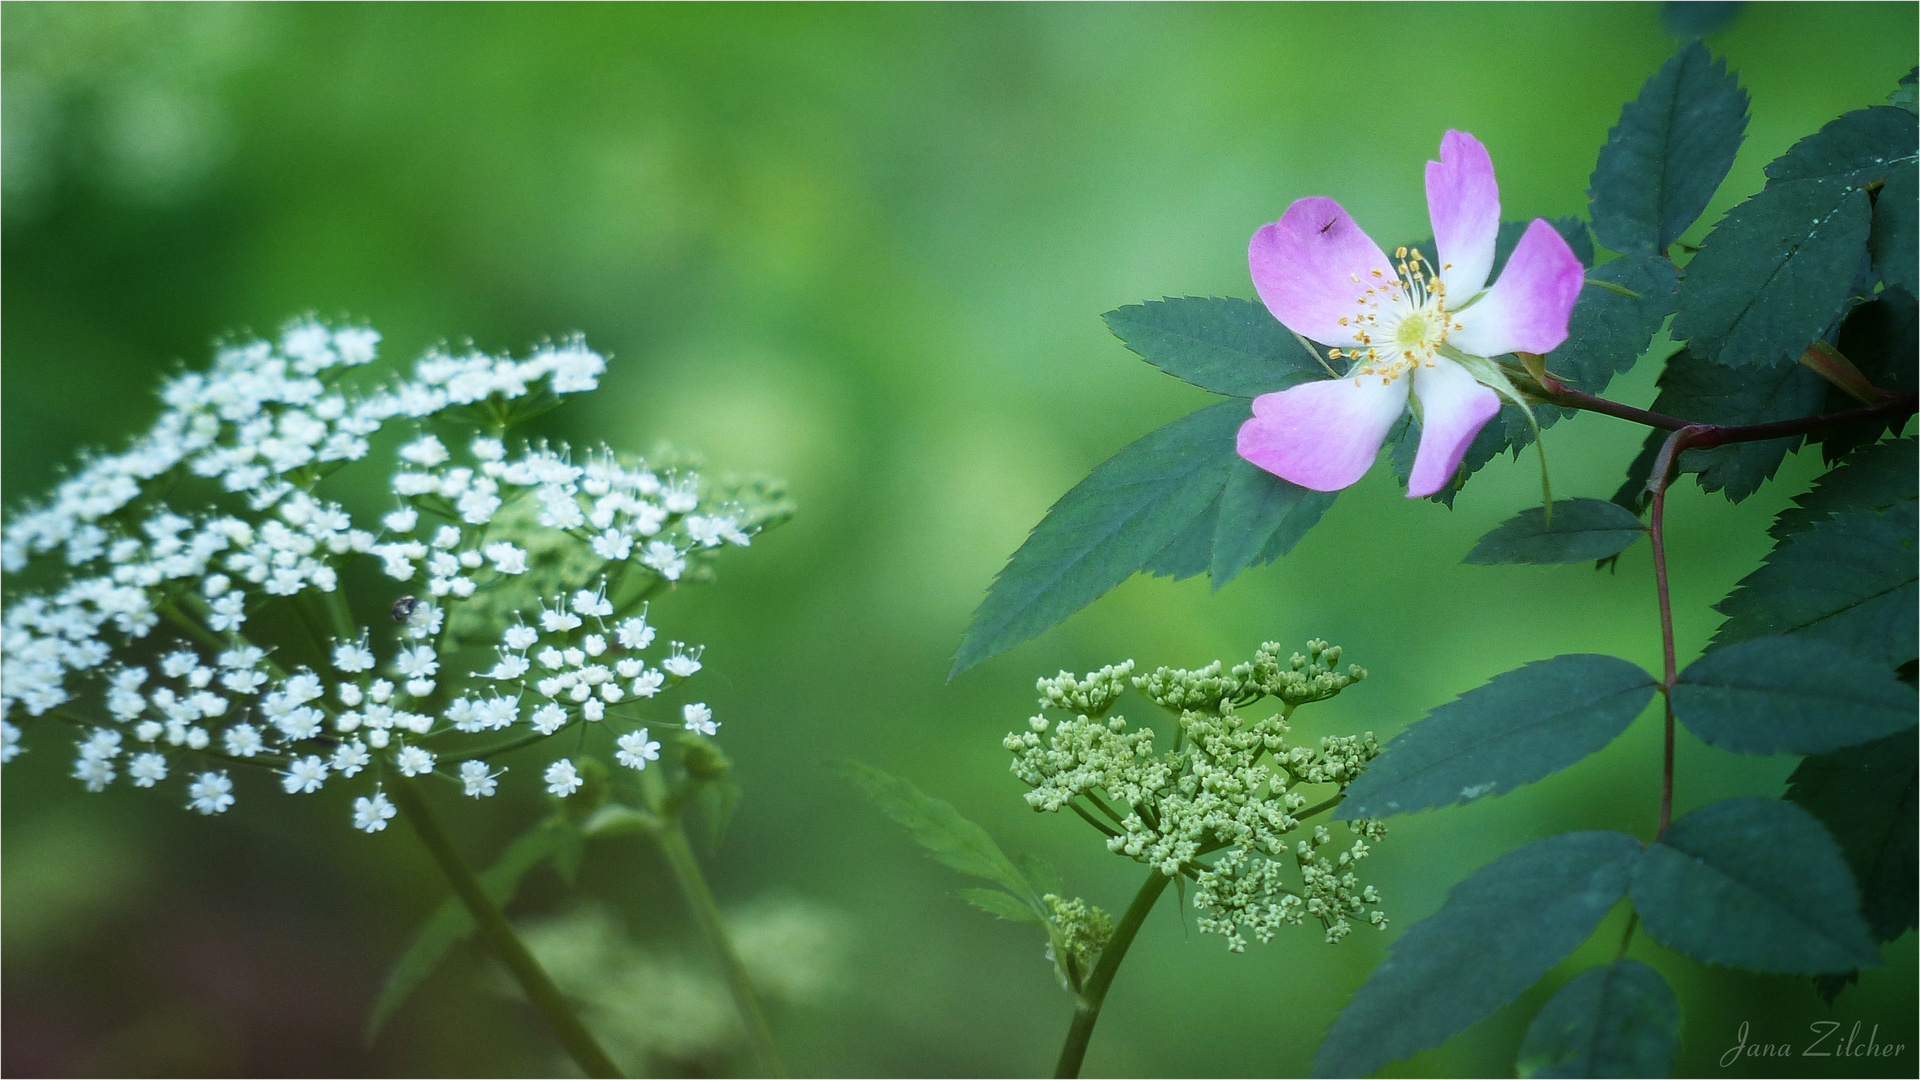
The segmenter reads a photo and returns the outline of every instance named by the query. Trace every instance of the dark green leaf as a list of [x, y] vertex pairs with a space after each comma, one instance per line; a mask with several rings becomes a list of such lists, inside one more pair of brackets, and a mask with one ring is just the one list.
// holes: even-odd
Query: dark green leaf
[[1900, 79], [1894, 91], [1890, 92], [1888, 99], [1889, 104], [1903, 109], [1911, 114], [1920, 111], [1920, 102], [1916, 102], [1916, 80], [1920, 75], [1920, 68], [1915, 68]]
[[[1209, 571], [1212, 559], [1212, 545], [1217, 532], [1222, 496], [1217, 492], [1212, 501], [1170, 543], [1141, 567], [1142, 571], [1155, 576], [1164, 576], [1182, 580]], [[1235, 468], [1239, 462], [1238, 458], [1229, 468]]]
[[1846, 113], [1799, 142], [1765, 167], [1769, 188], [1785, 181], [1835, 180], [1847, 185], [1862, 186], [1887, 178], [1900, 165], [1920, 158], [1920, 129], [1913, 114], [1891, 106], [1876, 106]]
[[1066, 494], [1048, 512], [994, 582], [961, 643], [950, 677], [1047, 629], [1113, 588], [1160, 554], [1213, 505], [1237, 460], [1234, 435], [1251, 414], [1247, 400], [1234, 398], [1168, 424], [1124, 448]]
[[1638, 515], [1643, 514], [1648, 506], [1647, 485], [1659, 451], [1669, 432], [1655, 428], [1644, 438], [1641, 450], [1628, 466], [1626, 479], [1610, 501]]
[[[438, 906], [396, 963], [366, 1023], [365, 1038], [370, 1044], [402, 1003], [433, 970], [450, 949], [475, 931], [476, 925], [464, 905], [455, 897], [449, 897]], [[558, 863], [570, 854], [576, 863], [582, 838], [567, 820], [557, 818], [544, 820], [512, 842], [494, 865], [477, 875], [483, 891], [496, 905], [503, 906], [512, 900], [526, 874], [541, 862], [550, 858]]]
[[[1913, 392], [1917, 387], [1915, 356], [1920, 354], [1920, 314], [1913, 294], [1901, 287], [1888, 287], [1875, 301], [1856, 306], [1842, 325], [1837, 342], [1839, 349], [1875, 386], [1891, 393]], [[1909, 417], [1891, 417], [1882, 420], [1862, 422], [1829, 428], [1808, 438], [1821, 441], [1825, 459], [1832, 463], [1853, 449], [1875, 442], [1888, 431], [1904, 428]], [[1857, 407], [1860, 403], [1834, 388], [1828, 390], [1824, 411], [1839, 411]]]
[[1646, 528], [1634, 514], [1613, 503], [1596, 499], [1555, 500], [1550, 523], [1543, 508], [1529, 508], [1482, 537], [1463, 562], [1478, 564], [1513, 563], [1566, 563], [1593, 560], [1615, 555], [1646, 534]]
[[1254, 397], [1328, 375], [1326, 369], [1261, 303], [1237, 298], [1185, 297], [1125, 306], [1103, 316], [1110, 330], [1142, 358], [1171, 375], [1212, 392], [1235, 397]]
[[1920, 754], [1915, 731], [1909, 730], [1874, 742], [1804, 759], [1789, 779], [1786, 798], [1806, 809], [1823, 823], [1837, 841], [1859, 887], [1862, 913], [1876, 941], [1891, 941], [1916, 925], [1916, 880], [1920, 875], [1920, 839], [1915, 835], [1920, 808], [1916, 803], [1916, 756]]
[[1917, 497], [1916, 442], [1910, 437], [1860, 448], [1819, 479], [1811, 490], [1795, 498], [1795, 505], [1780, 512], [1768, 533], [1776, 540], [1801, 532], [1837, 513], [1877, 511]]
[[1651, 967], [1637, 961], [1624, 959], [1584, 971], [1562, 987], [1532, 1020], [1520, 1049], [1517, 1064], [1521, 1077], [1663, 1077], [1669, 1075], [1679, 1046], [1679, 1003], [1663, 977]]
[[1673, 323], [1672, 336], [1688, 339], [1689, 350], [1703, 358], [1738, 368], [1778, 368], [1794, 364], [1801, 352], [1831, 326], [1851, 298], [1853, 281], [1863, 261], [1870, 222], [1867, 194], [1857, 187], [1838, 179], [1814, 179], [1772, 184], [1728, 213], [1706, 238], [1701, 251], [1689, 262], [1679, 289], [1679, 308]]
[[1666, 0], [1661, 6], [1661, 23], [1670, 35], [1684, 39], [1695, 39], [1707, 36], [1723, 28], [1737, 16], [1745, 5], [1739, 0]]
[[1856, 660], [1848, 650], [1807, 638], [1761, 637], [1714, 649], [1681, 672], [1669, 695], [1675, 716], [1701, 741], [1738, 753], [1817, 754], [1887, 736], [1916, 724], [1916, 694], [1886, 667]]
[[1717, 801], [1674, 821], [1659, 841], [1647, 848], [1634, 871], [1630, 895], [1649, 934], [1662, 944], [1705, 962], [1767, 973], [1818, 974], [1879, 965], [1878, 951], [1862, 919], [1852, 876], [1834, 840], [1814, 817], [1789, 802], [1753, 797]]
[[1594, 235], [1606, 246], [1622, 253], [1661, 254], [1699, 217], [1730, 168], [1747, 126], [1748, 97], [1723, 60], [1714, 60], [1697, 40], [1684, 46], [1646, 82], [1636, 100], [1626, 104], [1600, 153], [1590, 183]]
[[973, 905], [1003, 920], [1017, 922], [1044, 924], [1046, 920], [1030, 903], [998, 889], [986, 889], [971, 888], [959, 890], [959, 895]]
[[1638, 294], [1638, 300], [1591, 283], [1584, 286], [1571, 316], [1568, 340], [1546, 357], [1546, 369], [1576, 388], [1592, 393], [1600, 393], [1614, 375], [1632, 368], [1677, 302], [1677, 277], [1672, 263], [1657, 255], [1622, 257], [1588, 272], [1588, 280], [1611, 282]]
[[1311, 491], [1281, 479], [1240, 458], [1236, 460], [1221, 496], [1216, 529], [1211, 541], [1210, 579], [1215, 592], [1248, 566], [1263, 564], [1286, 554], [1320, 518], [1337, 496], [1333, 493]]
[[1920, 210], [1920, 174], [1911, 163], [1896, 169], [1889, 177], [1875, 199], [1869, 245], [1877, 276], [1886, 284], [1901, 286], [1910, 293], [1920, 293], [1920, 267], [1915, 253], [1920, 250], [1920, 230], [1916, 230], [1916, 217]]
[[962, 816], [951, 804], [926, 794], [908, 781], [855, 761], [842, 761], [838, 767], [889, 817], [908, 830], [909, 834], [938, 861], [963, 873], [988, 880], [1016, 894], [1027, 895], [1031, 890], [1026, 879], [984, 829]]
[[1751, 638], [1778, 635], [1803, 635], [1849, 649], [1857, 659], [1891, 668], [1914, 658], [1918, 631], [1915, 553], [1916, 502], [1904, 501], [1882, 511], [1837, 514], [1787, 538], [1715, 608], [1729, 617], [1714, 637], [1716, 647]]
[[1360, 1076], [1443, 1041], [1514, 999], [1582, 942], [1625, 891], [1641, 849], [1640, 842], [1622, 833], [1593, 831], [1564, 834], [1529, 843], [1497, 859], [1455, 886], [1438, 912], [1408, 929], [1335, 1021], [1312, 1062], [1314, 1076]]
[[1440, 707], [1396, 737], [1348, 789], [1335, 817], [1345, 819], [1389, 816], [1501, 794], [1569, 766], [1610, 743], [1637, 717], [1655, 692], [1655, 681], [1637, 666], [1615, 657], [1578, 653], [1536, 662], [1506, 673]]
[[[1704, 360], [1688, 349], [1673, 354], [1661, 376], [1654, 411], [1702, 423], [1741, 425], [1800, 418], [1819, 412], [1825, 399], [1826, 383], [1800, 364], [1759, 371], [1741, 370]], [[1780, 439], [1734, 443], [1707, 450], [1683, 451], [1677, 470], [1696, 474], [1703, 491], [1722, 491], [1734, 503], [1748, 497], [1775, 474], [1786, 455], [1800, 444], [1799, 436]], [[1665, 433], [1657, 433], [1648, 440], [1656, 448]]]

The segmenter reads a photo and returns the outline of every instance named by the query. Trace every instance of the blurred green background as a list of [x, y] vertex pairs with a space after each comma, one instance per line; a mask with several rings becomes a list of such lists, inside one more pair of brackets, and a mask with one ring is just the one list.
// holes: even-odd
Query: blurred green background
[[[722, 566], [722, 581], [655, 606], [673, 635], [708, 642], [706, 687], [747, 795], [710, 868], [722, 902], [745, 912], [806, 911], [813, 979], [773, 1016], [794, 1069], [819, 1074], [1033, 1074], [1049, 1069], [1070, 1012], [1030, 928], [996, 922], [953, 897], [962, 883], [854, 796], [826, 763], [851, 756], [906, 776], [1064, 873], [1069, 889], [1118, 912], [1142, 876], [1076, 820], [1028, 812], [998, 740], [1031, 713], [1034, 677], [1134, 657], [1147, 666], [1245, 658], [1260, 640], [1333, 639], [1375, 677], [1302, 718], [1302, 735], [1375, 729], [1383, 737], [1495, 673], [1559, 652], [1613, 652], [1658, 669], [1658, 642], [1646, 546], [1627, 552], [1618, 569], [1462, 567], [1473, 538], [1538, 498], [1535, 463], [1496, 462], [1447, 510], [1405, 500], [1380, 467], [1286, 558], [1211, 595], [1205, 580], [1137, 579], [1040, 639], [946, 684], [951, 653], [986, 584], [1053, 500], [1118, 447], [1207, 399], [1132, 358], [1101, 326], [1100, 311], [1167, 294], [1250, 295], [1243, 245], [1297, 196], [1333, 194], [1383, 243], [1427, 234], [1420, 170], [1447, 126], [1472, 130], [1493, 152], [1508, 218], [1584, 213], [1586, 176], [1620, 105], [1673, 48], [1652, 5], [884, 6], [4, 5], [4, 487], [10, 505], [45, 489], [83, 446], [116, 444], [152, 419], [154, 379], [228, 331], [272, 332], [299, 312], [370, 319], [393, 362], [447, 339], [508, 351], [575, 329], [615, 358], [602, 390], [547, 417], [550, 434], [642, 450], [664, 436], [724, 466], [785, 476], [802, 513]], [[538, 1019], [496, 990], [483, 956], [458, 952], [370, 1048], [358, 1032], [387, 967], [444, 890], [408, 829], [352, 833], [344, 788], [300, 801], [243, 782], [239, 813], [202, 820], [145, 791], [88, 795], [66, 777], [65, 733], [40, 730], [4, 776], [4, 1071], [12, 1075], [536, 1073], [560, 1067]], [[1164, 899], [1123, 969], [1087, 1061], [1093, 1074], [1301, 1074], [1324, 1027], [1399, 930], [1436, 909], [1450, 884], [1512, 845], [1575, 827], [1652, 832], [1660, 763], [1651, 714], [1617, 744], [1553, 781], [1462, 809], [1396, 820], [1368, 866], [1395, 926], [1329, 948], [1307, 927], [1233, 957]], [[1915, 61], [1915, 4], [1754, 4], [1713, 38], [1754, 98], [1746, 148], [1705, 222], [1762, 183], [1761, 165], [1840, 112], [1878, 102]], [[1810, 1043], [1809, 1022], [1830, 1017], [1908, 1047], [1895, 1059], [1742, 1060], [1727, 1075], [1912, 1075], [1917, 1047], [1913, 936], [1828, 1010], [1802, 979], [1752, 977], [1682, 961], [1638, 935], [1632, 952], [1668, 973], [1686, 1008], [1680, 1075], [1712, 1074], [1744, 1021], [1753, 1041]], [[1788, 461], [1781, 482], [1737, 508], [1687, 485], [1669, 511], [1683, 663], [1717, 624], [1709, 608], [1765, 551], [1764, 522], [1819, 470], [1810, 453]], [[543, 870], [520, 897], [516, 917], [614, 918], [633, 945], [699, 974], [693, 927], [644, 844], [609, 840], [590, 851], [579, 899]], [[1616, 910], [1589, 945], [1513, 1006], [1393, 1074], [1507, 1075], [1525, 1022], [1563, 980], [1613, 951], [1625, 913]], [[1588, 415], [1550, 433], [1557, 492], [1610, 495], [1641, 432]], [[1681, 735], [1678, 811], [1731, 794], [1776, 794], [1793, 761], [1714, 753]], [[486, 859], [543, 809], [528, 783], [454, 823], [475, 858]], [[712, 1053], [658, 1064], [669, 1071], [738, 1070], [745, 1062]], [[1615, 384], [1615, 397], [1651, 400], [1650, 366]]]

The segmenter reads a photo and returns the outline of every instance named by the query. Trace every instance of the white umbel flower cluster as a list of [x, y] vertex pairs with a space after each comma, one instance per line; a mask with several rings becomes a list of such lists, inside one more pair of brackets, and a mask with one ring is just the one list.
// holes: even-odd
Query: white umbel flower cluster
[[[162, 388], [162, 416], [123, 453], [92, 455], [45, 500], [8, 516], [0, 532], [0, 566], [9, 576], [0, 650], [0, 763], [21, 753], [26, 723], [64, 725], [77, 749], [71, 775], [93, 792], [124, 778], [137, 787], [183, 782], [186, 806], [209, 815], [234, 805], [233, 767], [271, 768], [286, 794], [312, 794], [340, 782], [358, 787], [352, 820], [363, 831], [379, 831], [395, 813], [380, 778], [439, 775], [475, 799], [494, 794], [505, 771], [483, 761], [579, 724], [607, 724], [622, 764], [641, 769], [659, 756], [645, 725], [672, 721], [652, 702], [700, 669], [700, 647], [656, 641], [645, 598], [705, 572], [712, 555], [786, 516], [786, 503], [769, 485], [715, 486], [690, 469], [594, 451], [577, 464], [568, 448], [508, 443], [506, 430], [560, 396], [594, 390], [607, 362], [575, 337], [518, 359], [432, 350], [405, 377], [355, 384], [349, 372], [376, 360], [377, 333], [304, 319], [289, 326], [276, 344], [254, 341], [220, 348], [211, 371], [178, 374]], [[363, 521], [327, 496], [332, 475], [369, 457], [383, 429], [403, 429], [391, 475], [392, 508]], [[574, 765], [565, 757], [534, 771], [556, 795], [571, 793]], [[681, 705], [686, 730], [711, 735], [719, 726], [703, 703]], [[349, 598], [347, 580], [390, 583]]]

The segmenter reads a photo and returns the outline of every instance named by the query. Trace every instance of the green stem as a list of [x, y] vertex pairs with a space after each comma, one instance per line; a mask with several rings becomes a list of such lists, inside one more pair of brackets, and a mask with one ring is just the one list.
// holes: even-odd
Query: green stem
[[1105, 998], [1119, 966], [1144, 920], [1171, 879], [1157, 868], [1152, 870], [1115, 928], [1113, 936], [1101, 951], [1094, 970], [1078, 997], [1075, 1013], [1060, 1054], [1055, 1074], [1058, 1078], [1073, 1078], [1079, 1075], [1087, 1047]]
[[690, 846], [681, 818], [676, 813], [666, 816], [657, 838], [684, 896], [721, 964], [749, 1041], [762, 1069], [768, 1075], [784, 1077], [786, 1073], [757, 997]]
[[568, 1053], [589, 1077], [618, 1077], [623, 1075], [580, 1020], [552, 980], [524, 944], [451, 841], [410, 779], [391, 775], [386, 787], [475, 921], [484, 940], [515, 977], [536, 1009], [543, 1015]]

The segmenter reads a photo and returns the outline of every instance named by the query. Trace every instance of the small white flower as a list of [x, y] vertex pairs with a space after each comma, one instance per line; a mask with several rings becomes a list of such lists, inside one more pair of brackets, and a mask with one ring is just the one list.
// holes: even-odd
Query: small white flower
[[418, 513], [413, 507], [404, 507], [387, 514], [382, 519], [382, 523], [388, 531], [403, 534], [412, 532], [418, 520]]
[[548, 609], [542, 612], [540, 619], [543, 630], [550, 633], [564, 633], [575, 629], [582, 625], [582, 621], [579, 616], [562, 611]]
[[630, 687], [631, 692], [636, 696], [644, 698], [650, 698], [656, 695], [664, 685], [665, 677], [660, 670], [649, 669], [634, 679]]
[[408, 678], [432, 676], [438, 671], [439, 665], [435, 651], [432, 646], [425, 644], [402, 649], [394, 661], [394, 668], [403, 676]]
[[610, 561], [618, 561], [626, 559], [632, 551], [632, 538], [617, 529], [610, 528], [592, 538], [590, 547], [600, 558]]
[[318, 755], [310, 755], [291, 762], [286, 772], [282, 774], [282, 787], [288, 794], [303, 793], [312, 793], [321, 787], [328, 774], [328, 767]]
[[574, 611], [583, 616], [602, 617], [612, 614], [612, 605], [601, 592], [581, 589], [572, 597], [571, 606]]
[[672, 642], [672, 655], [661, 661], [661, 667], [669, 674], [679, 678], [687, 678], [698, 672], [702, 666], [699, 659], [702, 649], [697, 649], [687, 653], [683, 642]]
[[483, 461], [499, 461], [504, 459], [505, 451], [503, 443], [497, 438], [481, 436], [476, 438], [470, 443], [469, 451], [474, 458]]
[[713, 720], [710, 708], [703, 703], [691, 703], [683, 706], [682, 712], [685, 729], [709, 736], [716, 735], [719, 724]]
[[416, 746], [404, 746], [394, 755], [394, 760], [403, 775], [410, 777], [421, 775], [432, 771], [434, 767], [435, 757], [432, 753]]
[[461, 763], [460, 778], [464, 785], [466, 795], [476, 798], [492, 796], [497, 788], [497, 778], [501, 773], [491, 773], [484, 762], [472, 760]]
[[567, 713], [562, 707], [550, 703], [540, 706], [532, 715], [532, 722], [536, 730], [542, 735], [551, 735], [567, 723]]
[[83, 756], [75, 760], [72, 777], [82, 781], [89, 792], [101, 792], [117, 777], [111, 759]]
[[333, 663], [339, 670], [350, 673], [358, 673], [373, 669], [375, 662], [374, 654], [362, 643], [343, 643], [336, 646], [333, 655]]
[[550, 646], [541, 651], [536, 658], [541, 665], [549, 670], [557, 670], [564, 666], [565, 662], [564, 654], [557, 649]]
[[655, 638], [655, 630], [646, 621], [644, 615], [625, 619], [619, 623], [616, 629], [617, 638], [621, 647], [632, 650], [641, 650], [647, 648]]
[[549, 793], [563, 798], [569, 796], [585, 783], [569, 759], [563, 758], [552, 763], [543, 774]]
[[231, 793], [233, 784], [225, 771], [201, 773], [189, 786], [190, 801], [187, 807], [204, 815], [211, 815], [225, 812], [235, 801]]
[[[458, 547], [462, 543], [463, 535], [460, 529], [454, 526], [442, 525], [436, 531], [431, 542], [434, 547], [444, 552]], [[457, 566], [457, 560], [454, 565]]]
[[334, 751], [331, 760], [331, 767], [345, 777], [351, 777], [355, 775], [370, 763], [370, 756], [365, 745], [356, 739], [352, 741], [339, 744]]
[[408, 681], [405, 686], [407, 693], [416, 698], [424, 698], [432, 693], [436, 684], [434, 680], [425, 678], [416, 678]]
[[168, 774], [166, 758], [158, 753], [147, 752], [137, 755], [132, 761], [128, 770], [134, 786], [146, 788], [154, 787], [155, 783], [166, 778]]
[[0, 721], [0, 765], [12, 761], [22, 750], [19, 744], [21, 735], [20, 729], [9, 722]]
[[604, 718], [605, 710], [605, 703], [598, 699], [587, 699], [582, 704], [582, 714], [589, 721], [599, 721]]
[[484, 555], [498, 573], [509, 575], [524, 574], [528, 570], [527, 553], [513, 544], [504, 542], [497, 542], [486, 545], [483, 549]]
[[649, 730], [645, 727], [621, 736], [616, 741], [619, 748], [616, 757], [620, 764], [638, 770], [643, 770], [648, 762], [658, 760], [661, 744], [648, 738]]
[[588, 634], [580, 641], [586, 656], [597, 657], [604, 653], [607, 647], [605, 637], [599, 634]]
[[231, 692], [244, 696], [255, 692], [269, 680], [266, 673], [255, 670], [231, 670], [223, 673], [220, 678], [221, 685]]
[[521, 623], [507, 628], [503, 635], [503, 642], [507, 648], [515, 650], [525, 650], [538, 642], [538, 632]]
[[450, 456], [445, 446], [434, 435], [428, 434], [400, 448], [399, 456], [404, 460], [414, 464], [429, 468], [446, 462]]
[[502, 655], [498, 663], [487, 673], [486, 677], [504, 681], [516, 680], [524, 676], [530, 668], [530, 663], [524, 656], [509, 653]]
[[257, 729], [249, 723], [242, 723], [228, 729], [223, 735], [223, 744], [227, 753], [231, 756], [247, 758], [253, 757], [263, 749], [263, 741]]
[[341, 703], [349, 708], [358, 707], [364, 699], [364, 693], [357, 683], [341, 683], [336, 688], [337, 696]]
[[388, 821], [397, 815], [397, 810], [383, 792], [376, 790], [372, 798], [362, 797], [355, 800], [354, 809], [354, 827], [370, 834], [385, 829]]

